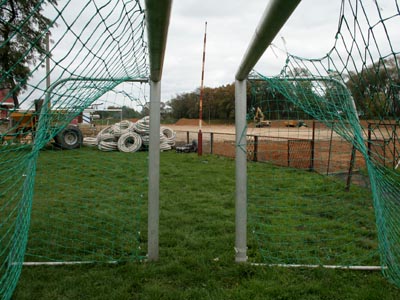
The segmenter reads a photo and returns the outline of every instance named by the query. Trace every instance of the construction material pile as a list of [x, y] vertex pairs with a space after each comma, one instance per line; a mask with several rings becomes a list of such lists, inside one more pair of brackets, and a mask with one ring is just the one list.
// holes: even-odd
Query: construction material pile
[[[128, 120], [124, 120], [120, 122], [102, 129], [98, 134], [96, 138], [89, 138], [91, 137], [84, 138], [84, 145], [89, 146], [97, 146], [100, 151], [106, 151], [135, 152], [139, 150], [144, 150], [148, 149], [149, 143], [149, 134], [150, 130], [149, 123], [149, 118], [148, 116], [141, 119], [136, 122], [132, 122]], [[175, 143], [176, 133], [168, 127], [160, 127], [160, 151], [171, 150]]]

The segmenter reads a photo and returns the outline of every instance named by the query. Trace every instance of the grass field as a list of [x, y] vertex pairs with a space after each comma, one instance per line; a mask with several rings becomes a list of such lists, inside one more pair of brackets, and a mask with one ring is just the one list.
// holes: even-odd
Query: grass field
[[[383, 278], [380, 272], [297, 268], [261, 267], [234, 263], [234, 213], [235, 192], [234, 161], [225, 157], [191, 154], [161, 153], [160, 218], [160, 262], [129, 262], [129, 257], [138, 257], [146, 252], [146, 209], [147, 187], [143, 179], [146, 173], [146, 153], [106, 153], [90, 149], [80, 149], [86, 160], [77, 159], [75, 151], [44, 151], [40, 154], [32, 219], [32, 230], [27, 252], [36, 254], [28, 257], [32, 260], [61, 259], [93, 259], [98, 261], [119, 258], [121, 262], [116, 264], [99, 263], [70, 266], [46, 266], [24, 267], [13, 299], [247, 299], [400, 299], [400, 290]], [[79, 230], [84, 235], [98, 227], [107, 229], [100, 232], [106, 236], [116, 229], [115, 243], [123, 243], [107, 250], [108, 240], [88, 234], [93, 246], [86, 246], [77, 241], [77, 245], [83, 246], [85, 251], [55, 248], [50, 251], [67, 251], [67, 257], [48, 252], [40, 258], [39, 252], [50, 246], [40, 246], [40, 241], [66, 236], [73, 225], [85, 219], [73, 219], [67, 199], [78, 197], [79, 206], [74, 206], [73, 214], [78, 215], [80, 210], [91, 213], [87, 219], [96, 225], [80, 225]], [[51, 223], [62, 219], [66, 220], [55, 236], [52, 229], [44, 230]], [[46, 199], [50, 192], [56, 194], [58, 201], [49, 203]], [[114, 176], [105, 173], [104, 166], [112, 167]], [[256, 242], [249, 236], [249, 247], [254, 251]], [[122, 225], [111, 226], [110, 221], [120, 220]], [[135, 251], [137, 241], [141, 247], [139, 256]], [[138, 238], [135, 228], [139, 223], [141, 233]], [[131, 227], [131, 232], [126, 228], [118, 232], [119, 226]], [[108, 201], [107, 190], [115, 195]], [[102, 252], [95, 248], [99, 243], [103, 248]], [[80, 181], [85, 181], [82, 189], [78, 188]], [[359, 195], [357, 188], [350, 197]], [[132, 245], [131, 250], [125, 243], [126, 239]], [[314, 184], [309, 178], [307, 184]], [[100, 252], [101, 256], [92, 257]], [[127, 205], [133, 206], [129, 211]], [[137, 217], [138, 210], [141, 217]]]
[[278, 167], [271, 164], [253, 163], [248, 163], [248, 199], [249, 223], [257, 239], [265, 263], [286, 264], [342, 265], [379, 265], [379, 255], [373, 205], [371, 194], [368, 189], [355, 185], [351, 185], [351, 192], [346, 191], [345, 182], [333, 176], [327, 176], [305, 170]]

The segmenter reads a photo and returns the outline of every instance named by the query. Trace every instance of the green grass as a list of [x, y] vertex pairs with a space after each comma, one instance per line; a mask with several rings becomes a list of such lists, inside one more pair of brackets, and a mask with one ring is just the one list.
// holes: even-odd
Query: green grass
[[39, 156], [32, 212], [32, 220], [26, 258], [29, 261], [47, 260], [64, 261], [115, 261], [130, 260], [134, 257], [139, 258], [138, 247], [140, 243], [139, 229], [141, 204], [147, 193], [147, 154], [127, 155], [120, 152], [105, 153], [94, 149], [86, 148], [75, 151], [42, 151]]
[[[156, 262], [129, 262], [123, 259], [119, 264], [94, 263], [89, 265], [24, 267], [13, 299], [219, 299], [400, 299], [400, 290], [383, 278], [380, 272], [315, 269], [290, 269], [274, 267], [260, 267], [234, 263], [234, 204], [235, 192], [234, 161], [224, 157], [190, 154], [167, 153], [161, 153], [160, 218], [160, 260]], [[75, 157], [74, 151], [45, 151], [40, 154], [32, 226], [31, 240], [28, 249], [40, 249], [40, 239], [49, 239], [45, 228], [53, 221], [68, 217], [67, 200], [76, 192], [81, 208], [97, 226], [107, 226], [98, 219], [119, 220], [133, 226], [137, 209], [141, 211], [141, 234], [139, 240], [142, 247], [141, 252], [146, 252], [146, 201], [137, 201], [141, 194], [146, 199], [146, 186], [141, 181], [144, 175], [137, 168], [146, 168], [146, 154], [103, 153], [95, 150], [81, 149], [85, 162]], [[117, 247], [97, 260], [115, 257], [123, 250], [130, 252], [125, 246]], [[79, 253], [73, 252], [67, 259], [80, 255], [89, 259], [96, 251], [95, 247], [87, 252]], [[98, 189], [106, 183], [107, 188], [97, 193], [98, 203], [91, 201], [91, 189]], [[117, 241], [135, 240], [136, 236], [124, 231]], [[58, 207], [52, 218], [41, 222], [38, 216], [49, 215], [54, 204]], [[58, 201], [50, 203], [42, 196], [51, 193], [56, 193]], [[106, 173], [104, 166], [114, 166], [114, 177]], [[249, 237], [250, 253], [255, 253], [255, 241]], [[57, 238], [69, 233], [63, 222], [66, 232], [58, 228]], [[65, 172], [58, 176], [47, 173], [52, 169], [61, 171]], [[109, 208], [109, 214], [117, 214], [114, 218], [98, 212]], [[71, 188], [80, 184], [75, 178], [80, 178], [85, 189]], [[108, 204], [107, 190], [116, 192]], [[126, 209], [118, 209], [130, 204], [135, 208], [127, 213]], [[117, 228], [102, 231], [106, 235]], [[32, 238], [35, 234], [37, 238], [33, 244]], [[80, 171], [84, 165], [86, 172]], [[120, 184], [128, 179], [128, 184]], [[98, 170], [96, 165], [104, 167]]]
[[262, 251], [263, 260], [267, 263], [321, 264], [338, 265], [379, 265], [379, 257], [372, 198], [368, 189], [353, 185], [350, 192], [345, 192], [345, 182], [309, 171], [284, 168], [266, 164], [256, 163], [248, 163], [248, 190], [249, 216], [251, 227], [254, 232]]

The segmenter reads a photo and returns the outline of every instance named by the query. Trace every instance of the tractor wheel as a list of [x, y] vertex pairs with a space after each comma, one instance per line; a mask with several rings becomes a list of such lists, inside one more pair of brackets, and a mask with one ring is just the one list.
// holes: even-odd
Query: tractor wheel
[[54, 137], [55, 144], [62, 149], [65, 149], [69, 150], [74, 149], [81, 147], [81, 146], [83, 142], [83, 135], [81, 131], [78, 127], [70, 125], [67, 127]]

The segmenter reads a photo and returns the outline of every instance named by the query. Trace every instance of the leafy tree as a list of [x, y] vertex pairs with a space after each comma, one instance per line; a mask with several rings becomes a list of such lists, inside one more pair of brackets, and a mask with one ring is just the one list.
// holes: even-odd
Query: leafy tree
[[[203, 120], [211, 119], [215, 120], [217, 119], [227, 121], [233, 121], [235, 117], [235, 89], [234, 84], [228, 84], [216, 88], [204, 87], [203, 108]], [[190, 118], [195, 119], [199, 117], [199, 100], [200, 92], [198, 88], [194, 91], [189, 93], [183, 93], [178, 95], [169, 101], [167, 103], [171, 109], [171, 117], [175, 119], [186, 118]], [[250, 99], [250, 88], [247, 89], [247, 99]], [[250, 106], [250, 100], [246, 103]]]
[[15, 107], [19, 106], [18, 96], [21, 91], [26, 89], [28, 80], [30, 76], [30, 65], [35, 64], [37, 60], [42, 60], [46, 54], [45, 46], [46, 42], [46, 34], [51, 23], [49, 19], [42, 15], [43, 7], [48, 4], [52, 4], [57, 5], [57, 0], [8, 0], [1, 2], [0, 7], [0, 81], [3, 85], [0, 88], [7, 88], [11, 91], [14, 101]]
[[213, 89], [213, 102], [215, 102], [214, 109], [216, 110], [215, 114], [216, 118], [227, 121], [234, 120], [235, 114], [235, 92], [233, 84], [229, 84]]
[[398, 71], [398, 66], [399, 56], [394, 56], [387, 59], [382, 59], [369, 66], [364, 67], [360, 72], [351, 72], [347, 79], [346, 85], [350, 89], [358, 110], [363, 111], [366, 118], [378, 118], [382, 119], [387, 118], [397, 118], [400, 114], [400, 77]]
[[[252, 88], [252, 107], [248, 108], [248, 111], [255, 113], [255, 109], [258, 107], [263, 111], [266, 118], [270, 120], [291, 119], [308, 119], [309, 115], [306, 113], [316, 105], [319, 105], [319, 101], [316, 101], [317, 96], [315, 92], [314, 82], [308, 79], [300, 80], [292, 80], [292, 78], [309, 78], [310, 76], [307, 70], [299, 68], [295, 68], [289, 73], [291, 77], [286, 79], [278, 78], [272, 78], [269, 80], [250, 80]], [[252, 113], [249, 117], [250, 118], [254, 117]]]
[[168, 104], [172, 109], [172, 117], [176, 119], [185, 118], [198, 118], [198, 113], [199, 109], [198, 105], [199, 101], [199, 92], [195, 91], [195, 92], [179, 94], [176, 98], [169, 100]]
[[141, 116], [141, 114], [134, 109], [127, 106], [122, 106], [122, 118], [125, 119], [129, 119], [140, 118]]

